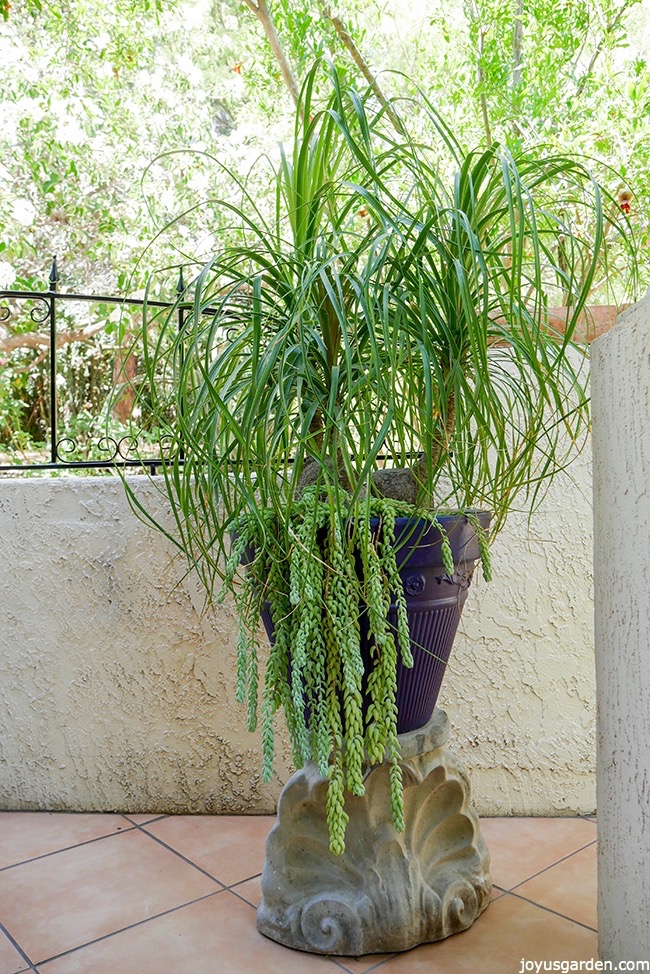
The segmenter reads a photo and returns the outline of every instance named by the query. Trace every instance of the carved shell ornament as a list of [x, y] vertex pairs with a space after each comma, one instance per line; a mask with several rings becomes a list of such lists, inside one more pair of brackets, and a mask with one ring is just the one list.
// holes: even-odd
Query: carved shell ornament
[[267, 854], [262, 880], [263, 899], [258, 910], [258, 926], [262, 933], [289, 946], [316, 953], [346, 955], [406, 950], [420, 943], [438, 940], [468, 928], [488, 904], [490, 895], [489, 856], [478, 827], [478, 819], [469, 802], [469, 785], [466, 775], [448, 751], [442, 748], [402, 761], [405, 804], [405, 831], [398, 834], [391, 821], [388, 765], [370, 769], [365, 776], [366, 795], [360, 798], [351, 796], [345, 801], [349, 817], [344, 855], [336, 857], [331, 854], [324, 812], [328, 783], [311, 763], [294, 775], [283, 791], [278, 810], [278, 821], [267, 841]]

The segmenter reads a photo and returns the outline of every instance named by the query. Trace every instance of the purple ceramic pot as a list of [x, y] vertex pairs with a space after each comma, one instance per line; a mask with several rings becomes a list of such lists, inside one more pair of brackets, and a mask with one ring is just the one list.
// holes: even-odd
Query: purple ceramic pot
[[[413, 667], [407, 669], [398, 657], [397, 684], [398, 733], [405, 733], [425, 725], [432, 716], [475, 567], [481, 555], [474, 525], [465, 515], [446, 515], [438, 517], [451, 545], [455, 568], [454, 576], [449, 576], [443, 565], [441, 531], [428, 522], [396, 518], [396, 560], [407, 603]], [[371, 665], [371, 652], [366, 614], [361, 606], [360, 612], [362, 656], [369, 670]], [[267, 605], [261, 614], [270, 641], [274, 637], [272, 619]], [[474, 516], [486, 532], [489, 526], [490, 513], [475, 511]], [[388, 616], [389, 623], [395, 628], [397, 624], [396, 606], [392, 604]], [[371, 526], [379, 528], [379, 521], [371, 521]]]
[[[414, 523], [405, 518], [398, 518], [396, 524], [397, 562], [407, 601], [413, 668], [406, 668], [398, 659], [397, 684], [398, 734], [424, 726], [432, 716], [475, 567], [481, 555], [474, 526], [465, 515], [439, 517], [451, 545], [455, 567], [454, 576], [449, 576], [443, 566], [441, 548], [442, 536], [437, 528], [423, 522]], [[489, 527], [490, 515], [486, 512], [479, 512], [474, 515], [485, 530]], [[396, 627], [396, 610], [392, 605], [389, 614], [389, 622]], [[364, 638], [365, 651], [369, 654], [368, 642]]]

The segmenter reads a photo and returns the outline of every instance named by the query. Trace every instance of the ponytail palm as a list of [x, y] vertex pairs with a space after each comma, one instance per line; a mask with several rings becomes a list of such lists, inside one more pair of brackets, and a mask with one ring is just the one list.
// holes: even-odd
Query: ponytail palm
[[[419, 135], [408, 135], [409, 102], [397, 130], [367, 92], [345, 88], [334, 70], [326, 72], [330, 94], [322, 103], [315, 93], [324, 71], [317, 64], [303, 87], [293, 143], [280, 156], [275, 175], [275, 205], [263, 208], [238, 187], [243, 204], [224, 199], [239, 237], [207, 263], [190, 291], [178, 299], [187, 307], [184, 329], [176, 333], [176, 313], [145, 328], [145, 359], [170, 459], [164, 473], [177, 524], [176, 541], [200, 572], [211, 595], [218, 577], [234, 592], [240, 612], [239, 696], [249, 701], [249, 725], [255, 727], [260, 680], [266, 775], [273, 759], [272, 715], [284, 706], [298, 764], [313, 757], [330, 780], [329, 820], [332, 849], [342, 850], [344, 826], [343, 790], [363, 793], [363, 759], [393, 761], [393, 810], [400, 825], [401, 793], [394, 705], [397, 654], [409, 665], [408, 629], [398, 593], [398, 632], [388, 630], [385, 609], [398, 588], [391, 524], [397, 514], [436, 523], [442, 513], [488, 508], [496, 534], [514, 504], [534, 506], [554, 474], [566, 465], [588, 429], [586, 374], [573, 334], [601, 259], [605, 222], [601, 191], [581, 162], [565, 157], [514, 156], [497, 147], [465, 154], [424, 96], [417, 98]], [[367, 605], [376, 670], [368, 680], [371, 704], [362, 716], [358, 606]], [[260, 674], [257, 635], [260, 608], [267, 603], [275, 626], [275, 640]], [[557, 291], [568, 306], [566, 329], [558, 335], [546, 326], [546, 308]], [[487, 571], [487, 539], [478, 528]]]

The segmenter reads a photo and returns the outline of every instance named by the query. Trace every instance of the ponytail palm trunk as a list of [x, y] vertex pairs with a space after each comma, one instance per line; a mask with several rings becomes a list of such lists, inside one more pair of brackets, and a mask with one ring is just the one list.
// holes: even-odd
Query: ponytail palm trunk
[[[188, 306], [183, 333], [176, 333], [176, 314], [149, 322], [144, 332], [146, 364], [170, 460], [164, 474], [176, 521], [175, 540], [201, 574], [209, 594], [232, 589], [240, 612], [239, 695], [248, 702], [250, 728], [255, 727], [260, 696], [266, 775], [272, 773], [274, 713], [284, 707], [298, 764], [313, 757], [330, 780], [328, 816], [333, 851], [344, 848], [344, 791], [363, 793], [363, 758], [393, 762], [392, 793], [395, 824], [401, 826], [401, 785], [394, 705], [397, 656], [409, 666], [409, 638], [391, 542], [396, 514], [435, 524], [440, 513], [490, 510], [494, 535], [513, 505], [534, 507], [554, 474], [565, 467], [589, 429], [583, 352], [571, 340], [601, 259], [605, 221], [600, 188], [576, 159], [527, 155], [517, 159], [497, 146], [464, 154], [423, 93], [403, 105], [398, 136], [371, 92], [344, 87], [336, 71], [316, 65], [304, 83], [292, 145], [281, 153], [275, 176], [274, 206], [257, 205], [240, 185], [241, 205], [224, 200], [238, 237], [212, 259], [180, 301]], [[358, 605], [367, 605], [372, 645], [371, 704], [362, 716]], [[263, 667], [257, 640], [260, 606], [269, 602], [277, 635]], [[568, 296], [568, 320], [561, 336], [546, 326], [546, 307], [560, 293]], [[391, 595], [399, 604], [397, 633], [385, 623]], [[485, 571], [489, 571], [487, 539], [478, 526]], [[406, 136], [411, 116], [419, 134]], [[325, 80], [329, 95], [316, 95]], [[239, 571], [247, 551], [248, 570]]]

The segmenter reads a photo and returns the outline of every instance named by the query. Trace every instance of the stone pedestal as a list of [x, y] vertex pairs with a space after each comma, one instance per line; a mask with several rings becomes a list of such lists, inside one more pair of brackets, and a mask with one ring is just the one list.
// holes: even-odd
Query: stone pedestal
[[257, 912], [257, 927], [264, 935], [287, 946], [315, 953], [349, 955], [403, 951], [422, 943], [438, 940], [468, 928], [488, 905], [490, 893], [489, 854], [479, 830], [478, 818], [471, 805], [468, 776], [445, 746], [449, 736], [449, 721], [444, 711], [436, 710], [428, 726], [400, 736], [404, 785], [405, 831], [399, 834], [392, 824], [389, 794], [389, 765], [367, 770], [365, 797], [346, 796], [346, 810], [350, 818], [346, 834], [346, 850], [339, 858], [329, 852], [325, 809], [327, 783], [312, 762], [294, 775], [286, 785], [280, 797], [277, 823], [268, 837], [262, 880], [263, 898]]

